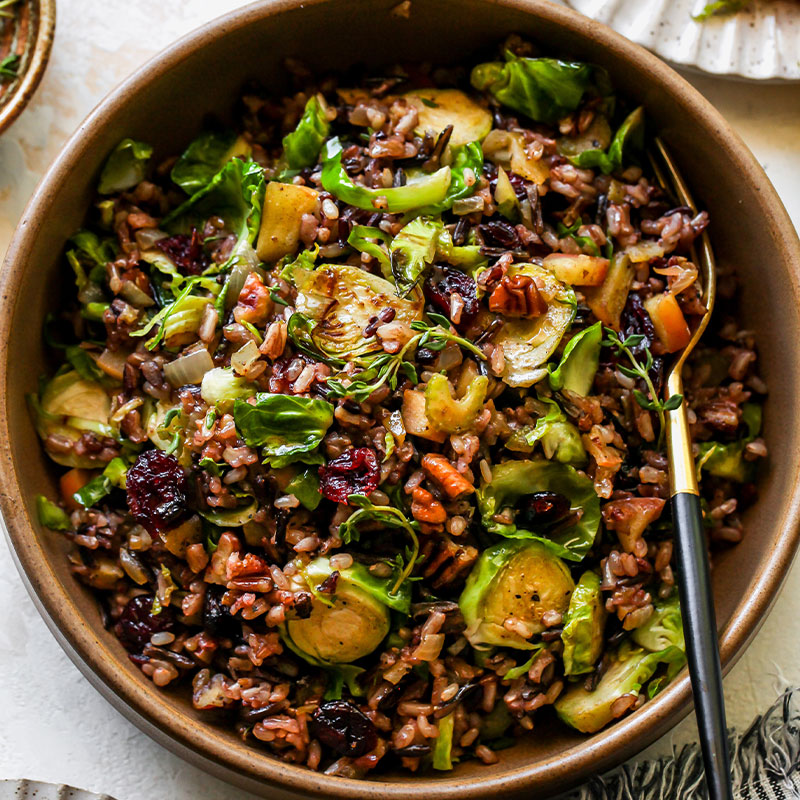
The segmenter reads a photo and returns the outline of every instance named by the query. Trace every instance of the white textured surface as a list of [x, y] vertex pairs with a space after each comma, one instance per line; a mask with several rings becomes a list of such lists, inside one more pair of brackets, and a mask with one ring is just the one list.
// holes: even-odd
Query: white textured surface
[[[17, 575], [5, 543], [0, 543], [0, 676], [0, 779], [23, 777], [79, 786], [122, 799], [222, 800], [233, 795], [248, 800], [248, 796], [196, 770], [160, 748], [121, 717], [93, 689], [61, 651], [38, 616]], [[71, 131], [110, 88], [159, 49], [200, 23], [242, 4], [236, 0], [183, 0], [167, 4], [158, 0], [59, 0], [59, 17], [52, 61], [32, 105], [0, 140], [0, 254], [5, 251], [10, 235], [37, 180]], [[715, 103], [747, 141], [769, 173], [796, 223], [800, 226], [800, 151], [796, 143], [800, 124], [800, 86], [750, 86], [697, 78], [693, 83]], [[795, 566], [782, 595], [759, 635], [725, 682], [730, 722], [742, 727], [774, 700], [780, 678], [800, 686], [800, 566]], [[666, 753], [672, 741], [685, 742], [697, 738], [691, 718], [654, 746], [651, 752]]]
[[606, 24], [674, 64], [696, 67], [712, 74], [733, 75], [753, 79], [800, 80], [800, 7], [795, 0], [754, 0], [740, 13], [729, 15], [716, 15], [702, 23], [691, 18], [703, 10], [709, 0], [587, 0], [566, 0], [566, 4], [585, 14]]
[[0, 780], [0, 800], [112, 800], [109, 796], [92, 793], [85, 790], [68, 786], [29, 780]]

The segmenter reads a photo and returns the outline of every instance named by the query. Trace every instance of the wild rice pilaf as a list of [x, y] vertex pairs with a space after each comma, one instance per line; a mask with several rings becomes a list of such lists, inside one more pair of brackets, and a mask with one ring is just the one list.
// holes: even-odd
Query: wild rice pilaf
[[72, 540], [72, 570], [96, 591], [107, 620], [134, 663], [159, 687], [179, 683], [200, 708], [281, 759], [338, 775], [363, 776], [380, 765], [442, 770], [473, 756], [489, 764], [550, 704], [565, 723], [589, 733], [638, 707], [665, 685], [686, 660], [675, 586], [663, 435], [665, 409], [687, 402], [710, 543], [732, 544], [743, 536], [739, 513], [755, 496], [752, 471], [767, 449], [758, 432], [765, 386], [756, 373], [753, 335], [735, 323], [735, 276], [721, 268], [716, 320], [687, 370], [687, 397], [663, 397], [664, 369], [703, 312], [690, 247], [709, 219], [677, 204], [647, 175], [641, 108], [627, 108], [599, 66], [535, 57], [530, 45], [512, 36], [496, 60], [466, 71], [405, 65], [373, 78], [315, 80], [299, 63], [288, 64], [296, 93], [279, 100], [251, 88], [243, 95], [239, 129], [210, 128], [177, 157], [155, 162], [150, 145], [127, 138], [108, 156], [87, 228], [73, 235], [66, 255], [77, 285], [77, 303], [48, 321], [46, 335], [65, 363], [29, 402], [47, 453], [64, 468], [59, 505], [38, 497], [41, 522]]

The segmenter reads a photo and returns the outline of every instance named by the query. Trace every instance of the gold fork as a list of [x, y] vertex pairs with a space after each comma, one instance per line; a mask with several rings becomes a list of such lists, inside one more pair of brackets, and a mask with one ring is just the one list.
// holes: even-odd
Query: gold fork
[[[686, 408], [684, 401], [678, 408], [667, 412], [667, 442], [670, 477], [670, 489], [679, 590], [688, 660], [708, 793], [711, 800], [733, 800], [721, 666], [705, 536]], [[700, 236], [699, 258], [694, 254], [692, 259], [699, 262], [701, 283], [698, 287], [706, 311], [685, 348], [678, 354], [667, 375], [666, 397], [683, 393], [682, 368], [708, 325], [714, 304], [716, 284], [715, 260], [708, 235], [704, 232]], [[649, 155], [657, 179], [664, 189], [673, 193], [680, 203], [698, 213], [688, 188], [663, 141], [657, 137], [654, 142], [659, 158]]]

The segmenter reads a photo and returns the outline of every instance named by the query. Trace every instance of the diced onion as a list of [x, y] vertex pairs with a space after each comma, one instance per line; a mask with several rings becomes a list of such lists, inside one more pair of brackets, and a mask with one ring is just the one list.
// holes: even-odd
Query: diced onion
[[126, 574], [137, 584], [142, 585], [146, 583], [150, 577], [146, 569], [139, 559], [124, 547], [119, 550], [119, 561]]
[[427, 634], [422, 637], [420, 643], [414, 651], [413, 655], [415, 660], [420, 661], [433, 661], [439, 657], [444, 643], [445, 638], [444, 634]]
[[255, 342], [251, 339], [231, 356], [231, 365], [234, 371], [241, 375], [245, 375], [255, 361], [259, 359], [261, 354]]
[[255, 251], [246, 241], [236, 255], [236, 262], [233, 267], [227, 282], [225, 301], [226, 308], [230, 309], [236, 304], [247, 277], [250, 273], [258, 269], [259, 260]]
[[96, 360], [98, 367], [110, 376], [118, 380], [123, 380], [124, 368], [128, 357], [128, 353], [122, 350], [112, 351], [106, 348]]
[[511, 143], [512, 139], [509, 131], [498, 129], [493, 129], [485, 138], [482, 143], [482, 149], [485, 156], [491, 160], [493, 156], [498, 161], [509, 161], [511, 157]]
[[466, 215], [478, 211], [483, 211], [485, 204], [484, 197], [477, 195], [470, 197], [456, 200], [453, 204], [452, 209], [454, 214], [459, 215]]
[[629, 247], [625, 251], [631, 262], [638, 263], [650, 260], [654, 258], [659, 258], [664, 256], [664, 248], [655, 241], [642, 241]]
[[413, 665], [409, 662], [405, 661], [398, 661], [383, 673], [383, 679], [394, 685], [397, 685], [411, 669]]
[[144, 403], [144, 399], [141, 397], [134, 397], [118, 408], [110, 417], [110, 421], [116, 423], [120, 423], [129, 412], [134, 410]]
[[154, 246], [159, 241], [168, 237], [168, 234], [161, 230], [156, 228], [144, 228], [136, 231], [135, 236], [136, 244], [140, 251], [148, 250]]
[[148, 307], [154, 305], [154, 299], [141, 289], [132, 281], [128, 280], [124, 280], [118, 293], [132, 305], [136, 307]]
[[212, 357], [206, 349], [199, 349], [164, 365], [163, 372], [166, 379], [173, 387], [178, 387], [191, 384], [199, 384], [206, 373], [215, 367]]
[[667, 277], [671, 279], [669, 283], [669, 291], [676, 296], [694, 283], [699, 275], [696, 267], [689, 261], [662, 268], [655, 268], [654, 272]]

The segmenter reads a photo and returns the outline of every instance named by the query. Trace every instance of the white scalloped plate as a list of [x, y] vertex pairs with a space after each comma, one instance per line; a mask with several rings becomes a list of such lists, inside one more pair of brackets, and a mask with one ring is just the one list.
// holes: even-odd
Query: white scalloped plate
[[59, 785], [29, 780], [0, 780], [0, 800], [115, 800], [108, 795], [101, 795], [64, 785]]
[[584, 14], [608, 25], [623, 35], [653, 51], [666, 60], [679, 65], [698, 68], [706, 72], [762, 80], [800, 80], [800, 2], [796, 0], [753, 0], [745, 10], [732, 15], [716, 16], [704, 22], [695, 22], [692, 17], [704, 8], [706, 0], [566, 0], [566, 4]]

